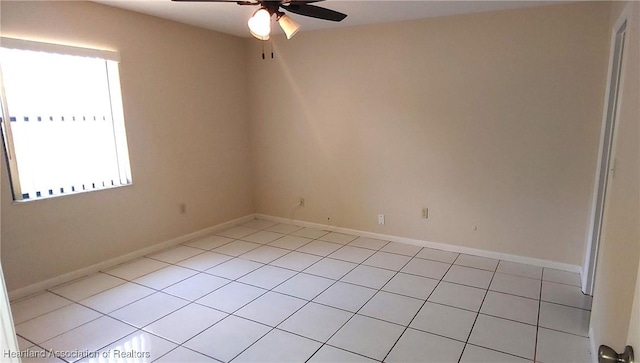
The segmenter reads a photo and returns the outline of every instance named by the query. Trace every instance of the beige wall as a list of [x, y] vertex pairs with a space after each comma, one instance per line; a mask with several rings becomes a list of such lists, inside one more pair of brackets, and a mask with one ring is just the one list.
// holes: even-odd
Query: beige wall
[[592, 338], [597, 345], [606, 344], [621, 352], [628, 340], [635, 339], [636, 351], [640, 348], [638, 340], [640, 321], [638, 313], [640, 301], [636, 302], [636, 312], [632, 316], [632, 307], [635, 293], [640, 287], [636, 287], [640, 257], [640, 95], [639, 91], [640, 85], [640, 3], [633, 3], [627, 7], [627, 3], [616, 3], [612, 11], [609, 34], [612, 32], [615, 24], [622, 14], [628, 17], [631, 13], [624, 52], [620, 102], [614, 145], [615, 171], [608, 184], [603, 228], [597, 267], [591, 323]]
[[[532, 9], [478, 14], [345, 29], [301, 33], [288, 42], [279, 36], [273, 41], [276, 59], [263, 61], [257, 40], [249, 51], [252, 107], [251, 121], [256, 212], [320, 223], [550, 260], [577, 265], [582, 263], [597, 155], [607, 62], [609, 4], [582, 3]], [[386, 213], [386, 225], [377, 225], [376, 214]], [[429, 207], [430, 219], [421, 219], [421, 207]], [[300, 197], [306, 197], [306, 208], [295, 208]]]
[[[606, 74], [609, 10], [608, 4], [585, 3], [315, 32], [301, 32], [291, 41], [275, 38], [276, 60], [261, 61], [259, 43], [92, 3], [64, 2], [1, 2], [1, 35], [107, 48], [122, 52], [121, 76], [134, 183], [132, 187], [12, 205], [6, 171], [2, 162], [2, 261], [11, 290], [252, 212], [256, 212], [580, 265], [582, 261], [595, 168]], [[430, 207], [430, 220], [419, 219], [422, 206]], [[377, 213], [386, 213], [387, 225], [376, 225]], [[188, 214], [179, 215], [178, 203], [187, 202]], [[296, 208], [299, 195], [307, 199], [306, 208]], [[243, 98], [251, 96], [250, 108]]]
[[[134, 184], [129, 187], [12, 205], [6, 168], [2, 161], [2, 261], [9, 291], [151, 245], [245, 215], [253, 212], [249, 144], [248, 116], [243, 98], [247, 92], [245, 42], [239, 38], [88, 2], [15, 2], [1, 1], [1, 35], [116, 50], [121, 53], [120, 71], [128, 140]], [[179, 215], [180, 202], [187, 203], [187, 214]]]

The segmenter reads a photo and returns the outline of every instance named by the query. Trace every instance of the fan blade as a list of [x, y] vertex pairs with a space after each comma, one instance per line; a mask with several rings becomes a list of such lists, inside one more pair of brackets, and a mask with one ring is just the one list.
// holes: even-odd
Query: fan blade
[[336, 11], [314, 5], [310, 5], [303, 3], [296, 2], [291, 4], [287, 6], [282, 6], [282, 8], [293, 13], [301, 15], [320, 19], [333, 21], [338, 22], [343, 20], [347, 15]]
[[170, 1], [179, 2], [209, 2], [230, 3], [235, 3], [239, 5], [257, 5], [261, 4], [257, 1], [248, 1], [228, 0], [172, 0]]
[[282, 0], [282, 4], [284, 5], [293, 4], [305, 4], [319, 2], [324, 1], [326, 0]]

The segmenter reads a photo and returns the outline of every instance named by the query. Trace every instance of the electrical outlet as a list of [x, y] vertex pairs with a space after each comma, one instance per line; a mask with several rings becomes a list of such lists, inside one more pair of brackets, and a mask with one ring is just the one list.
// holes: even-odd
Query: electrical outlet
[[424, 207], [422, 209], [422, 218], [424, 219], [428, 219], [429, 215], [428, 208]]
[[378, 224], [380, 225], [384, 225], [385, 223], [385, 215], [383, 214], [378, 214]]
[[181, 214], [186, 214], [186, 203], [180, 203], [179, 207], [180, 213]]
[[299, 206], [301, 207], [305, 207], [305, 198], [301, 197], [299, 199]]

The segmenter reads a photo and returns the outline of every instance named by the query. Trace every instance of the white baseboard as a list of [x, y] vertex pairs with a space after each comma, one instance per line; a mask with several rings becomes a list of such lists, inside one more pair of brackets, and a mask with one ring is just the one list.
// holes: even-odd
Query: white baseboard
[[255, 218], [255, 214], [250, 214], [226, 222], [175, 238], [117, 257], [89, 266], [24, 287], [9, 292], [9, 299], [12, 301], [41, 292], [47, 289], [112, 267], [175, 245], [183, 243], [210, 235], [218, 231], [230, 228], [236, 225], [245, 223]]
[[210, 235], [214, 233], [249, 221], [256, 218], [313, 228], [327, 230], [366, 237], [436, 249], [491, 258], [578, 273], [583, 274], [580, 266], [529, 257], [508, 254], [454, 245], [370, 232], [339, 227], [261, 214], [250, 214], [245, 216], [232, 220], [163, 242], [114, 258], [89, 266], [40, 282], [9, 292], [9, 297], [11, 301], [41, 292], [47, 289], [112, 267], [172, 246]]
[[485, 257], [526, 264], [582, 274], [582, 266], [574, 265], [553, 261], [503, 253], [467, 247], [435, 242], [426, 241], [415, 239], [383, 234], [351, 229], [304, 221], [266, 215], [264, 214], [255, 214], [256, 218], [274, 221], [274, 222], [292, 224], [307, 227], [326, 230], [372, 238], [395, 242], [402, 243], [460, 253], [468, 254]]

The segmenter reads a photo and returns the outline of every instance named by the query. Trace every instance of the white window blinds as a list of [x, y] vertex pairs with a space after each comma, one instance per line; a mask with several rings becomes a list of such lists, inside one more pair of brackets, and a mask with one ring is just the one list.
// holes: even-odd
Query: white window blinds
[[7, 155], [9, 159], [15, 200], [29, 200], [78, 192], [94, 190], [130, 184], [131, 179], [122, 108], [117, 62], [107, 59], [90, 57], [94, 55], [108, 55], [113, 52], [77, 52], [78, 48], [52, 45], [42, 46], [38, 49], [69, 52], [82, 55], [72, 55], [29, 50], [23, 50], [34, 43], [17, 41], [8, 45], [19, 45], [8, 49], [4, 38], [0, 48], [0, 66], [2, 77], [3, 128]]

